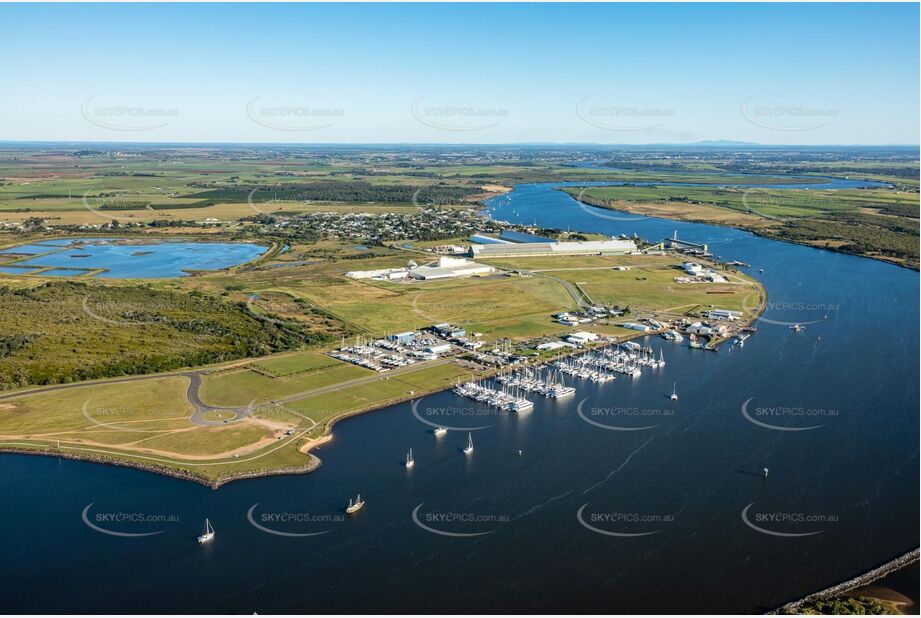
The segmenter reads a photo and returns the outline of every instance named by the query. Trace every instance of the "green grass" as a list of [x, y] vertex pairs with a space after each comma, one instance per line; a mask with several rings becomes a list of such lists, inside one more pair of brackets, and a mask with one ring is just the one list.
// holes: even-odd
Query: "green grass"
[[252, 364], [257, 368], [273, 375], [282, 377], [304, 372], [333, 367], [342, 364], [342, 362], [320, 353], [308, 351], [303, 351], [259, 360]]
[[263, 402], [357, 378], [373, 375], [373, 371], [350, 364], [341, 363], [334, 367], [301, 374], [286, 378], [272, 378], [247, 369], [226, 372], [203, 376], [200, 396], [205, 403], [216, 406], [247, 406], [251, 401]]

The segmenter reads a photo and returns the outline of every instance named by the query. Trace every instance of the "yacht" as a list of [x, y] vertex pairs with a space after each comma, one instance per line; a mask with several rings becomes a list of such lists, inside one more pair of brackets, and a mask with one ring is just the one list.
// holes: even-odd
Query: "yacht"
[[204, 533], [197, 538], [199, 544], [205, 544], [211, 541], [215, 537], [215, 532], [213, 528], [210, 524], [210, 521], [206, 518], [205, 524], [205, 528]]
[[439, 437], [445, 435], [448, 431], [447, 427], [439, 426], [433, 431], [434, 435]]
[[674, 383], [673, 386], [673, 392], [670, 397], [671, 400], [678, 400], [678, 397], [676, 389], [676, 383]]
[[411, 447], [406, 455], [405, 466], [407, 468], [412, 468], [414, 465], [414, 459]]
[[467, 445], [463, 450], [464, 454], [468, 454], [468, 455], [472, 453], [474, 449], [472, 438], [472, 434], [468, 431], [468, 441]]
[[793, 330], [796, 332], [799, 332], [805, 329], [804, 328], [804, 327], [797, 323], [789, 327]]
[[359, 493], [353, 503], [352, 499], [349, 500], [349, 504], [346, 508], [346, 513], [351, 514], [357, 512], [364, 506], [364, 502], [361, 498]]

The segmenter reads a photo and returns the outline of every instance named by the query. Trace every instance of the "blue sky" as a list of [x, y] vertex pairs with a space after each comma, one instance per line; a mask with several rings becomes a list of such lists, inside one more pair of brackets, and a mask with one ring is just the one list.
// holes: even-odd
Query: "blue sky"
[[776, 144], [917, 144], [919, 131], [919, 8], [917, 4], [636, 4], [390, 4], [6, 5], [0, 5], [4, 33], [0, 41], [0, 140], [58, 140], [329, 143], [354, 142], [510, 143], [517, 142], [671, 143], [724, 139]]

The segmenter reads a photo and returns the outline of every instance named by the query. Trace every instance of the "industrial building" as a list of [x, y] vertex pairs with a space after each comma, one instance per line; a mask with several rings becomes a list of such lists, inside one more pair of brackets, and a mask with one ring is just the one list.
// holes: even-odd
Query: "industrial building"
[[598, 335], [590, 332], [581, 331], [570, 334], [566, 337], [566, 341], [578, 345], [583, 345], [594, 341], [598, 339]]
[[437, 262], [417, 267], [412, 261], [404, 268], [395, 268], [360, 271], [350, 271], [344, 274], [350, 278], [357, 279], [389, 280], [412, 279], [423, 281], [484, 275], [494, 272], [495, 268], [474, 262], [465, 258], [440, 257]]
[[661, 246], [665, 248], [679, 251], [690, 254], [699, 255], [708, 255], [708, 245], [701, 243], [695, 243], [678, 239], [677, 231], [675, 231], [672, 238], [665, 238]]
[[417, 334], [413, 331], [409, 331], [405, 332], [389, 335], [387, 338], [388, 340], [405, 345], [411, 344], [415, 342]]
[[521, 257], [567, 255], [591, 255], [624, 254], [633, 252], [637, 250], [636, 244], [633, 240], [612, 239], [599, 241], [547, 242], [505, 243], [471, 245], [469, 255], [476, 258]]
[[408, 277], [419, 280], [430, 280], [463, 277], [488, 274], [494, 272], [495, 268], [462, 258], [442, 257], [437, 261], [437, 265], [431, 264], [421, 266], [408, 270]]

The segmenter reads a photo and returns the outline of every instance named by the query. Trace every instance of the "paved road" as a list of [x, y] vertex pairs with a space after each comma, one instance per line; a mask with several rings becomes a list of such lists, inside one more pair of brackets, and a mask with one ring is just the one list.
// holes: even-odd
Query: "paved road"
[[[187, 390], [187, 398], [195, 409], [190, 419], [193, 423], [203, 426], [217, 426], [224, 425], [225, 421], [216, 421], [206, 420], [203, 415], [210, 411], [226, 411], [235, 413], [235, 417], [231, 422], [242, 419], [253, 411], [253, 402], [244, 407], [214, 406], [205, 403], [200, 399], [201, 377], [205, 370], [186, 370], [182, 371], [140, 376], [129, 376], [104, 380], [47, 386], [24, 391], [13, 392], [0, 395], [0, 401], [17, 397], [75, 388], [79, 388], [179, 376], [188, 377], [190, 381]], [[292, 394], [272, 401], [277, 404], [293, 401], [312, 395], [317, 395], [335, 391], [344, 388], [372, 382], [383, 378], [411, 372], [418, 369], [439, 366], [453, 361], [452, 357], [447, 357], [394, 369], [383, 374], [378, 373]]]
[[588, 306], [584, 296], [575, 285], [568, 281], [542, 272], [535, 272], [531, 273], [535, 276], [546, 278], [562, 285], [567, 291], [580, 308]]

